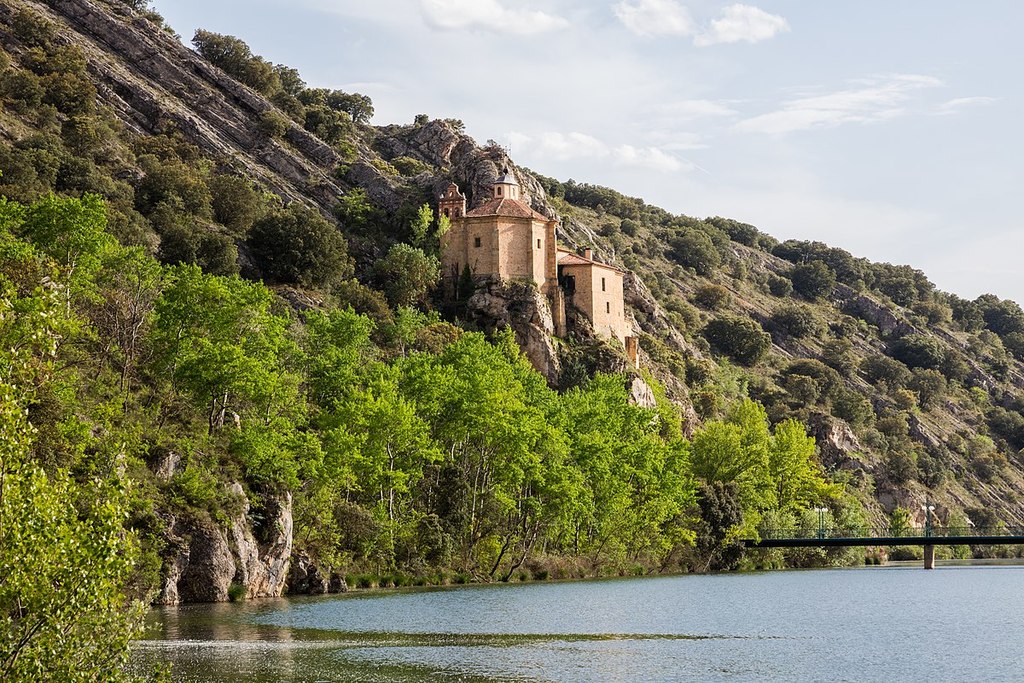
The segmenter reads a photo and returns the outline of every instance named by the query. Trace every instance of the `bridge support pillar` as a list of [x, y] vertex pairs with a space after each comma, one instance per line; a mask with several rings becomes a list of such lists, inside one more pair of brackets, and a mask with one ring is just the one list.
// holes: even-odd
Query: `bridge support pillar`
[[935, 545], [923, 545], [924, 554], [924, 569], [934, 569], [935, 563]]

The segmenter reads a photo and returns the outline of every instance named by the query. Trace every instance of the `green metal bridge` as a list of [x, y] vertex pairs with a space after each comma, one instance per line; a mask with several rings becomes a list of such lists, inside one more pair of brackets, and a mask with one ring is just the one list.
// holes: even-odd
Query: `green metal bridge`
[[926, 569], [934, 568], [934, 547], [960, 545], [974, 546], [985, 545], [1024, 544], [1024, 527], [998, 527], [992, 528], [935, 526], [928, 524], [924, 527], [901, 529], [866, 527], [846, 527], [828, 528], [821, 524], [817, 529], [800, 528], [763, 530], [758, 539], [745, 539], [740, 542], [746, 547], [757, 548], [879, 546], [898, 546], [915, 545], [924, 547], [924, 565]]

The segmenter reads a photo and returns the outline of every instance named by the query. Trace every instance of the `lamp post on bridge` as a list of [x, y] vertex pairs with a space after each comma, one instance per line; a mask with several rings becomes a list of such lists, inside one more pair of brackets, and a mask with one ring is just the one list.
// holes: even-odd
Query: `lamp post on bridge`
[[[925, 537], [930, 537], [932, 534], [932, 513], [936, 508], [926, 500], [925, 504], [920, 507], [926, 512]], [[923, 547], [924, 555], [924, 569], [933, 569], [935, 558], [934, 545], [926, 545]]]
[[818, 540], [824, 539], [825, 535], [824, 522], [825, 524], [825, 514], [829, 511], [828, 507], [815, 507], [814, 509], [818, 514], [818, 519], [819, 523], [818, 530]]
[[926, 502], [926, 504], [922, 505], [921, 509], [926, 512], [925, 536], [929, 538], [932, 534], [932, 514], [936, 507]]

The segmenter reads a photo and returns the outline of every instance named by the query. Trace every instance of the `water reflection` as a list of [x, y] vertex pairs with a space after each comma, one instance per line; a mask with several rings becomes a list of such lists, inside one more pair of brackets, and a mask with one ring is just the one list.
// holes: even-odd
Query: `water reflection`
[[156, 610], [151, 615], [146, 640], [136, 650], [139, 667], [163, 660], [173, 662], [177, 681], [586, 681], [909, 680], [1016, 680], [1024, 593], [1019, 591], [1020, 567], [945, 567], [928, 573], [917, 567], [772, 573], [400, 591]]

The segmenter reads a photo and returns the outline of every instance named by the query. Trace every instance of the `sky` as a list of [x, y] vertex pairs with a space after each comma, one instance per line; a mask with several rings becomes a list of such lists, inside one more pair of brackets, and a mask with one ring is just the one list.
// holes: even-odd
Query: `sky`
[[940, 288], [970, 299], [987, 292], [1024, 303], [1024, 212], [1017, 204], [1024, 175], [1024, 80], [1018, 74], [1024, 59], [1024, 3], [1017, 0], [763, 0], [747, 4], [714, 0], [155, 0], [154, 6], [187, 43], [197, 27], [238, 36], [265, 59], [297, 68], [309, 85], [364, 93], [374, 99], [374, 124], [411, 123], [417, 114], [460, 119], [478, 143], [493, 139], [509, 149], [513, 161], [545, 175], [607, 186], [668, 210], [697, 217], [722, 216], [750, 223], [778, 239], [819, 240], [869, 259], [918, 267]]

